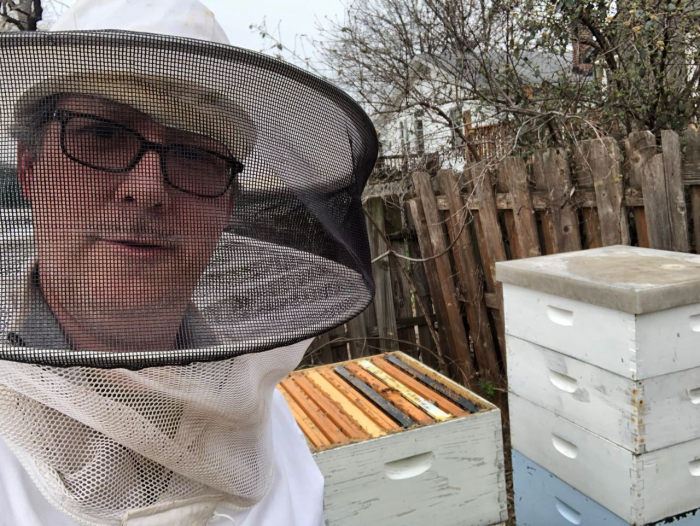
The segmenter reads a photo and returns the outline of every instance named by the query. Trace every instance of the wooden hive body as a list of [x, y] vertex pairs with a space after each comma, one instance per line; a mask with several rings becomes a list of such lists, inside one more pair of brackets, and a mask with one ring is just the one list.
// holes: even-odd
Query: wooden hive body
[[325, 478], [324, 515], [329, 526], [402, 526], [429, 523], [445, 526], [483, 526], [499, 524], [507, 519], [502, 437], [500, 410], [488, 402], [402, 353], [397, 352], [295, 372], [281, 382], [279, 389], [287, 400]]

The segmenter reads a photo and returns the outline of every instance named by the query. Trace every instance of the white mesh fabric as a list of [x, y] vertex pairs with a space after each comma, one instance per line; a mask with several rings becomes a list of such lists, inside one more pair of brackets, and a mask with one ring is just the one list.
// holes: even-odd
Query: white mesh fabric
[[149, 368], [136, 371], [79, 367], [64, 368], [0, 361], [0, 427], [2, 435], [39, 479], [38, 483], [55, 505], [94, 524], [119, 524], [124, 511], [204, 495], [224, 495], [225, 502], [241, 508], [250, 507], [263, 498], [271, 485], [273, 474], [271, 447], [267, 418], [273, 390], [280, 379], [298, 364], [309, 342], [302, 342], [291, 346], [217, 362]]

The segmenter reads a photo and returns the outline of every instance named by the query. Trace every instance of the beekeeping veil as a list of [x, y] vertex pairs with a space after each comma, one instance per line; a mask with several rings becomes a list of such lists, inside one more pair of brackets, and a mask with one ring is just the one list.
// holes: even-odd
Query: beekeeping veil
[[292, 66], [230, 45], [213, 15], [196, 0], [162, 0], [158, 2], [78, 0], [50, 32], [1, 34], [0, 39], [0, 134], [0, 213], [0, 433], [53, 504], [85, 524], [126, 524], [179, 502], [252, 506], [265, 496], [273, 477], [268, 419], [269, 400], [277, 381], [296, 366], [311, 337], [331, 329], [363, 311], [374, 293], [360, 195], [377, 154], [376, 134], [368, 118], [352, 100], [330, 84]]

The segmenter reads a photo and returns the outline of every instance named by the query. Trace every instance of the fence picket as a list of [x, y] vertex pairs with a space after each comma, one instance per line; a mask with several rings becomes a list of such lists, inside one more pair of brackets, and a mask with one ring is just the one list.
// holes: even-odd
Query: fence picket
[[536, 187], [547, 192], [550, 208], [542, 216], [543, 228], [550, 240], [551, 250], [547, 253], [559, 253], [580, 250], [581, 246], [578, 216], [569, 199], [573, 189], [568, 161], [565, 151], [555, 148], [536, 151], [533, 158], [533, 174]]
[[470, 220], [464, 203], [459, 192], [459, 184], [456, 174], [450, 170], [441, 170], [436, 174], [442, 193], [448, 198], [449, 214], [448, 222], [451, 240], [453, 244], [452, 251], [457, 268], [459, 281], [466, 294], [466, 311], [470, 332], [481, 377], [492, 379], [500, 377], [497, 353], [493, 340], [486, 306], [483, 291], [481, 274], [475, 256], [468, 224]]
[[690, 252], [684, 183], [683, 182], [680, 141], [677, 133], [672, 130], [662, 130], [661, 135], [664, 177], [666, 187], [667, 203], [671, 233], [670, 249], [675, 251]]
[[589, 172], [594, 185], [598, 215], [600, 227], [601, 241], [604, 246], [619, 244], [629, 244], [630, 240], [626, 209], [623, 199], [624, 195], [620, 170], [620, 154], [617, 145], [613, 139], [608, 137], [583, 141], [579, 143], [577, 151], [580, 159], [582, 169]]
[[421, 200], [433, 253], [436, 257], [435, 263], [446, 311], [449, 321], [447, 329], [452, 344], [449, 349], [444, 351], [445, 357], [450, 356], [458, 368], [464, 376], [464, 380], [468, 385], [474, 376], [475, 370], [472, 361], [467, 333], [460, 311], [449, 258], [447, 251], [448, 245], [446, 241], [442, 225], [442, 218], [437, 205], [429, 174], [425, 172], [417, 172], [413, 174], [414, 186]]
[[499, 163], [498, 174], [499, 181], [511, 195], [513, 208], [511, 213], [513, 220], [515, 235], [515, 244], [517, 248], [518, 258], [527, 258], [541, 255], [535, 211], [529, 186], [527, 171], [523, 160], [516, 156], [510, 156], [505, 158]]

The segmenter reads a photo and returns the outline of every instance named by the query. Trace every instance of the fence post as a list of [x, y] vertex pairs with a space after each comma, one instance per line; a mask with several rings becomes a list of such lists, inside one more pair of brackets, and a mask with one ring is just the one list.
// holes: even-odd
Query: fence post
[[500, 377], [500, 373], [496, 348], [494, 344], [486, 306], [483, 294], [482, 276], [480, 275], [478, 263], [476, 259], [469, 229], [470, 216], [460, 193], [460, 186], [456, 174], [451, 170], [440, 170], [437, 174], [438, 181], [442, 192], [447, 198], [449, 212], [448, 229], [453, 246], [452, 250], [458, 274], [460, 284], [464, 286], [466, 294], [466, 311], [470, 332], [481, 377], [494, 380]]
[[547, 192], [549, 209], [542, 216], [544, 234], [549, 237], [549, 250], [554, 254], [564, 252], [581, 250], [581, 244], [578, 215], [569, 200], [571, 194], [572, 186], [569, 166], [566, 152], [557, 148], [550, 148], [537, 151], [533, 157], [533, 174], [536, 186], [540, 190]]
[[[372, 264], [376, 288], [374, 303], [375, 308], [378, 338], [377, 345], [382, 352], [398, 350], [396, 319], [389, 262], [389, 256], [385, 256]], [[372, 258], [376, 258], [387, 251], [382, 235], [386, 232], [386, 228], [384, 216], [384, 200], [378, 197], [368, 199], [365, 203], [365, 210], [372, 218], [377, 226], [381, 229], [381, 233], [377, 231], [373, 224], [368, 224], [370, 246]]]
[[465, 385], [469, 385], [472, 381], [475, 372], [471, 357], [467, 332], [461, 314], [450, 265], [449, 254], [445, 253], [448, 247], [442, 228], [442, 220], [438, 209], [429, 174], [425, 172], [417, 172], [413, 174], [414, 187], [420, 197], [424, 213], [433, 254], [440, 257], [435, 257], [435, 263], [442, 295], [444, 302], [448, 319], [448, 324], [445, 328], [450, 338], [452, 346], [446, 351], [444, 355], [454, 357], [456, 363], [465, 380]]

